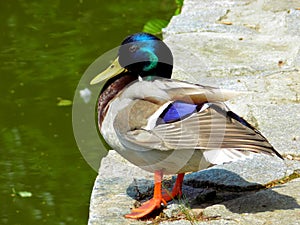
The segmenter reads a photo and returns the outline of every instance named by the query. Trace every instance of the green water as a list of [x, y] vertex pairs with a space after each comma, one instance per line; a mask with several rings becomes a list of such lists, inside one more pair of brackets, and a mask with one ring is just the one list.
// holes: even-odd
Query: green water
[[[155, 18], [168, 19], [172, 16], [176, 7], [173, 0], [135, 0], [131, 1], [119, 0], [102, 1], [98, 0], [72, 0], [34, 1], [18, 0], [6, 1], [2, 0], [0, 4], [0, 89], [1, 93], [0, 132], [0, 224], [20, 224], [24, 225], [41, 224], [87, 224], [89, 200], [96, 172], [89, 167], [80, 154], [73, 136], [71, 114], [72, 110], [71, 106], [60, 107], [56, 105], [60, 98], [72, 100], [77, 84], [85, 70], [98, 56], [112, 48], [117, 46], [126, 35], [142, 30], [143, 25], [147, 20]], [[31, 197], [24, 198], [19, 196], [14, 192], [26, 191], [32, 193]]]

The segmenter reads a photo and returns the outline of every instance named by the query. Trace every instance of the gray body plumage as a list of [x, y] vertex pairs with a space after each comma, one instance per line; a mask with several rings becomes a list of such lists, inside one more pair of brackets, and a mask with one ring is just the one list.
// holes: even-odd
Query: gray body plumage
[[[237, 95], [235, 92], [168, 79], [158, 79], [150, 81], [142, 80], [134, 82], [122, 90], [118, 95], [114, 97], [108, 105], [107, 111], [100, 129], [103, 136], [108, 143], [125, 158], [132, 163], [148, 171], [162, 170], [167, 174], [172, 174], [197, 171], [215, 164], [220, 164], [250, 157], [255, 153], [276, 154], [274, 149], [264, 137], [257, 130], [228, 114], [229, 110], [223, 102]], [[169, 123], [157, 123], [160, 115], [173, 101], [182, 101], [187, 103], [198, 104], [201, 108], [197, 111], [180, 120]]]

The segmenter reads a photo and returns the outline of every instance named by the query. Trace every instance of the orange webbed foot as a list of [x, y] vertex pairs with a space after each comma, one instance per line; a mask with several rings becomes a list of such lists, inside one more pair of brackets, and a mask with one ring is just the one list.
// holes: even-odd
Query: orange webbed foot
[[184, 173], [180, 174], [178, 174], [175, 184], [173, 188], [172, 193], [168, 193], [166, 190], [162, 195], [162, 182], [163, 172], [161, 171], [155, 171], [154, 176], [154, 193], [153, 198], [148, 201], [144, 203], [138, 208], [136, 208], [132, 209], [131, 213], [124, 216], [127, 218], [138, 219], [139, 219], [147, 216], [157, 209], [161, 208], [161, 203], [162, 203], [167, 206], [167, 201], [171, 200], [175, 197], [179, 195], [180, 197], [182, 194], [182, 184], [184, 176]]
[[164, 200], [164, 199], [153, 198], [148, 201], [144, 203], [138, 208], [136, 208], [132, 209], [131, 213], [124, 216], [127, 218], [138, 219], [139, 219], [144, 217], [150, 214], [155, 210], [160, 208], [161, 207], [161, 203], [167, 204]]
[[163, 172], [161, 171], [155, 171], [154, 176], [154, 191], [153, 198], [148, 201], [144, 203], [138, 208], [136, 208], [132, 209], [131, 213], [124, 216], [127, 218], [139, 219], [144, 217], [150, 214], [155, 210], [160, 208], [162, 203], [166, 205], [167, 205], [167, 203], [162, 197], [161, 187], [162, 185]]

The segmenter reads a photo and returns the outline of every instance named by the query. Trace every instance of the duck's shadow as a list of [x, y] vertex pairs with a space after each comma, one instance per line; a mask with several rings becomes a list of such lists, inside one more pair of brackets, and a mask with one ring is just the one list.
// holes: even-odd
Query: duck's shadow
[[[204, 208], [216, 204], [222, 204], [229, 210], [234, 213], [254, 213], [278, 210], [284, 210], [300, 208], [300, 206], [294, 198], [274, 191], [275, 188], [282, 188], [279, 186], [268, 189], [264, 189], [262, 185], [255, 183], [250, 183], [235, 173], [222, 169], [211, 169], [186, 175], [185, 178], [183, 188], [183, 200], [190, 208]], [[144, 201], [151, 198], [153, 194], [153, 181], [142, 179], [135, 179], [129, 186], [127, 189], [127, 194], [138, 201]], [[164, 182], [163, 186], [170, 190], [174, 183], [175, 177]], [[207, 179], [209, 177], [215, 177], [218, 176], [217, 181], [212, 182]]]

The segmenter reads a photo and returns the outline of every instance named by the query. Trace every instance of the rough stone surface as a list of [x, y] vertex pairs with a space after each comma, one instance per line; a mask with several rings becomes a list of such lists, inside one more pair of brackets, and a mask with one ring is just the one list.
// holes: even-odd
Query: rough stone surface
[[[284, 163], [276, 158], [265, 156], [259, 156], [250, 160], [240, 161], [220, 166], [216, 166], [199, 172], [187, 174], [184, 181], [183, 189], [184, 197], [179, 200], [173, 200], [164, 211], [165, 215], [170, 218], [180, 218], [184, 212], [188, 211], [190, 214], [195, 216], [201, 213], [207, 221], [198, 221], [194, 224], [254, 224], [250, 221], [256, 220], [255, 224], [262, 224], [272, 221], [268, 224], [274, 224], [276, 218], [280, 220], [289, 215], [293, 216], [292, 224], [300, 218], [300, 178], [279, 186], [266, 190], [260, 189], [258, 185], [267, 183], [275, 179], [280, 178], [291, 172], [296, 168], [300, 168], [300, 162], [288, 160]], [[141, 201], [149, 199], [153, 193], [153, 187], [152, 174], [144, 171], [123, 159], [119, 154], [114, 151], [110, 151], [107, 157], [103, 158], [97, 179], [96, 179], [91, 198], [90, 213], [89, 224], [95, 225], [100, 224], [138, 224], [151, 224], [153, 220], [143, 221], [138, 221], [126, 219], [122, 216], [129, 212], [136, 200]], [[160, 224], [190, 224], [190, 221], [184, 219], [177, 221], [164, 221]], [[165, 187], [169, 188], [173, 185], [175, 178], [169, 177], [165, 183]], [[110, 176], [108, 171], [113, 171]]]
[[266, 190], [262, 190], [237, 199], [227, 201], [220, 204], [205, 208], [203, 214], [208, 217], [214, 217], [219, 216], [220, 218], [235, 222], [235, 224], [300, 224], [300, 179], [296, 179], [286, 184], [279, 186], [276, 188]]
[[[269, 189], [261, 189], [261, 185], [286, 176], [300, 169], [300, 25], [300, 2], [295, 0], [290, 1], [276, 0], [242, 0], [238, 1], [226, 0], [211, 1], [185, 0], [181, 14], [172, 18], [171, 22], [164, 30], [164, 39], [171, 49], [175, 58], [174, 67], [174, 78], [243, 92], [239, 97], [228, 102], [229, 107], [257, 127], [286, 159], [283, 161], [275, 157], [259, 156], [246, 160], [213, 167], [209, 169], [186, 175], [183, 187], [184, 198], [170, 202], [160, 218], [140, 221], [126, 219], [122, 216], [129, 212], [136, 200], [143, 201], [151, 197], [153, 190], [153, 175], [140, 169], [129, 163], [114, 151], [110, 151], [107, 157], [103, 158], [91, 197], [89, 224], [138, 224], [159, 224], [163, 225], [208, 224], [300, 224], [300, 177]], [[172, 187], [175, 177], [168, 177], [164, 184], [168, 188]]]

